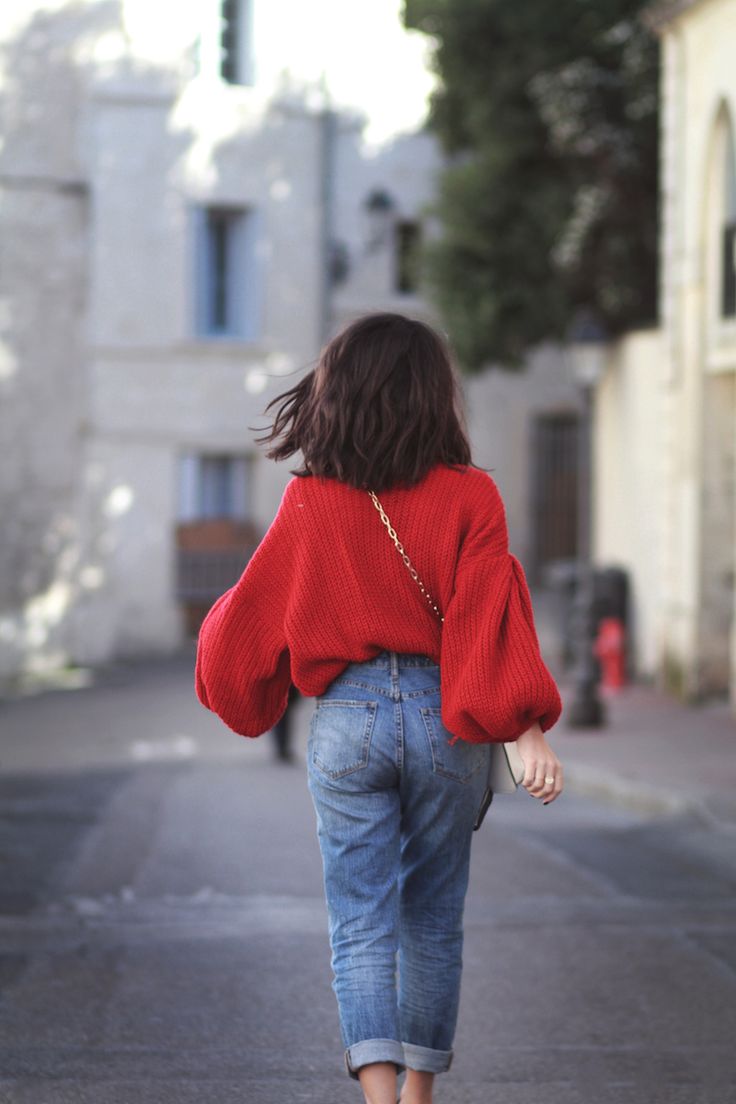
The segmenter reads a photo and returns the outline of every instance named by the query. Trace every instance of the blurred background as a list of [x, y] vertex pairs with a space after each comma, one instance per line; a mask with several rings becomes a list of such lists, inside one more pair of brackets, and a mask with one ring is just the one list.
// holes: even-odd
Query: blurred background
[[[303, 761], [310, 702], [295, 700], [281, 729], [253, 743], [239, 740], [197, 704], [192, 677], [197, 629], [213, 601], [237, 580], [273, 517], [294, 463], [266, 461], [256, 444], [266, 403], [315, 365], [321, 346], [351, 319], [374, 310], [400, 311], [441, 328], [457, 353], [475, 462], [491, 470], [507, 505], [511, 545], [528, 574], [543, 654], [561, 684], [566, 710], [550, 741], [567, 769], [568, 793], [543, 813], [521, 798], [494, 803], [483, 830], [511, 836], [540, 878], [485, 912], [504, 856], [477, 847], [473, 916], [559, 915], [573, 899], [592, 950], [578, 982], [595, 972], [622, 1002], [600, 1012], [623, 1080], [592, 1038], [577, 1052], [594, 1001], [569, 986], [571, 1036], [554, 1040], [555, 1004], [527, 1041], [531, 1082], [540, 1084], [551, 1045], [568, 1104], [583, 1068], [601, 1100], [656, 1101], [654, 1084], [698, 1088], [718, 1075], [714, 1104], [734, 1100], [728, 1018], [696, 1017], [696, 1008], [736, 1006], [733, 923], [736, 786], [736, 0], [558, 0], [316, 0], [308, 5], [291, 0], [5, 0], [0, 11], [0, 820], [3, 862], [0, 970], [8, 1100], [67, 1100], [53, 1078], [72, 1078], [77, 1100], [167, 1099], [160, 1078], [175, 1076], [161, 1025], [192, 1049], [176, 1098], [216, 1091], [193, 1057], [208, 1031], [180, 1013], [197, 1004], [197, 953], [217, 994], [233, 970], [224, 948], [250, 925], [276, 939], [241, 967], [268, 1004], [266, 1020], [288, 1051], [308, 984], [320, 992], [298, 1062], [335, 1083], [287, 1091], [292, 1099], [343, 1100], [345, 1087], [326, 962], [317, 847], [303, 780], [283, 764]], [[651, 978], [621, 975], [621, 947], [595, 938], [590, 917], [636, 900], [640, 916], [688, 934], [690, 951], [639, 946], [656, 964]], [[217, 1100], [236, 1099], [246, 1076], [251, 1101], [283, 1099], [283, 1067], [232, 990], [240, 1029], [256, 1033], [248, 1056], [233, 1048]], [[500, 1023], [499, 1050], [468, 1044], [466, 1078], [447, 1100], [481, 1101], [512, 1062]], [[146, 931], [152, 942], [127, 997], [119, 987], [120, 962]], [[105, 1078], [133, 1076], [116, 1037], [144, 1063], [120, 1097]], [[668, 1037], [647, 1037], [650, 1015], [676, 1008]], [[162, 979], [161, 935], [185, 950]], [[71, 947], [95, 960], [87, 980], [63, 958]], [[685, 1000], [672, 978], [681, 966], [703, 1000]], [[171, 1002], [172, 979], [195, 978], [192, 991]], [[287, 988], [268, 967], [293, 955]], [[488, 983], [466, 997], [467, 1030]], [[560, 875], [553, 885], [535, 864], [543, 853]], [[482, 970], [487, 931], [468, 946]], [[107, 1074], [90, 1073], [89, 1053], [105, 1056]], [[708, 900], [709, 927], [687, 910]], [[320, 950], [304, 965], [304, 931]], [[141, 1000], [150, 1008], [144, 1026], [132, 1024]], [[510, 1002], [525, 1009], [524, 980]], [[642, 1017], [616, 1018], [633, 1001]]]

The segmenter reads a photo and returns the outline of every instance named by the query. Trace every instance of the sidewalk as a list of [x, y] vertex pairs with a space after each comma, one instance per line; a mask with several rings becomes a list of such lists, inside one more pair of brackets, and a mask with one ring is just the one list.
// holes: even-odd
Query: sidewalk
[[573, 699], [574, 689], [569, 681], [560, 680], [563, 708], [562, 718], [549, 734], [550, 742], [563, 765], [568, 791], [600, 796], [639, 810], [668, 813], [690, 812], [707, 822], [736, 829], [736, 718], [726, 702], [686, 706], [648, 684], [633, 684], [614, 694], [602, 694], [608, 722], [600, 728], [571, 729], [565, 725], [565, 708]]
[[644, 812], [678, 813], [690, 812], [706, 822], [736, 828], [736, 715], [725, 701], [687, 706], [647, 683], [635, 683], [614, 694], [599, 693], [606, 711], [606, 725], [596, 729], [570, 729], [565, 722], [566, 708], [575, 696], [571, 675], [562, 669], [559, 652], [560, 636], [560, 597], [544, 588], [533, 593], [533, 605], [542, 652], [559, 684], [563, 701], [563, 716], [549, 734], [550, 743], [562, 762], [568, 791], [598, 796]]
[[[550, 743], [564, 766], [565, 791], [598, 797], [644, 813], [691, 813], [704, 822], [736, 830], [736, 717], [725, 701], [687, 706], [644, 682], [628, 686], [615, 695], [602, 694], [608, 722], [598, 729], [568, 729], [565, 714], [575, 694], [569, 673], [562, 672], [556, 653], [556, 626], [546, 615], [544, 600], [534, 599], [544, 654], [559, 685], [563, 700], [563, 714], [549, 734]], [[49, 690], [84, 690], [124, 688], [129, 682], [143, 679], [156, 703], [155, 683], [169, 669], [186, 671], [186, 708], [195, 708], [191, 680], [194, 661], [194, 643], [188, 641], [180, 653], [167, 660], [114, 663], [94, 671], [85, 669], [59, 673], [57, 682], [49, 678], [46, 685], [28, 686], [0, 696], [0, 704]], [[90, 755], [101, 744], [93, 732], [90, 736]], [[183, 718], [179, 727], [186, 728]]]

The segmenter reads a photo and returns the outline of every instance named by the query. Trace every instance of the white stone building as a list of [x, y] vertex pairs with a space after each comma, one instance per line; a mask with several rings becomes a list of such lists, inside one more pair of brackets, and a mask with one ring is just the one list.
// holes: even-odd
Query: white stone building
[[687, 700], [728, 695], [736, 708], [736, 157], [734, 135], [736, 116], [736, 0], [678, 0], [650, 8], [647, 20], [662, 40], [662, 107], [661, 152], [662, 187], [660, 328], [629, 336], [614, 349], [596, 400], [596, 554], [622, 558], [632, 574], [637, 612], [637, 644], [644, 671]]
[[[31, 8], [21, 0], [6, 0], [0, 13], [0, 107], [4, 140], [0, 152], [0, 499], [0, 678], [175, 650], [196, 625], [198, 616], [235, 578], [271, 519], [292, 465], [266, 461], [254, 441], [265, 404], [313, 365], [323, 342], [348, 320], [371, 309], [400, 310], [432, 321], [432, 313], [416, 291], [410, 257], [418, 235], [433, 232], [425, 212], [442, 159], [427, 132], [401, 135], [377, 152], [362, 143], [363, 117], [331, 110], [319, 88], [299, 73], [299, 43], [284, 36], [284, 70], [260, 64], [266, 25], [258, 0], [203, 0], [187, 6], [161, 0], [154, 15], [144, 0], [50, 0]], [[529, 411], [568, 426], [577, 404], [557, 354], [542, 352], [525, 377], [493, 372], [468, 384], [471, 430], [480, 463], [492, 467], [507, 497], [514, 548], [533, 559]], [[269, 26], [287, 25], [287, 0], [269, 0]]]
[[[9, 0], [1, 13], [3, 146], [0, 152], [1, 333], [0, 358], [0, 426], [4, 460], [0, 474], [0, 674], [172, 650], [187, 630], [181, 587], [192, 595], [225, 579], [272, 516], [286, 473], [256, 459], [252, 430], [270, 394], [312, 359], [320, 345], [324, 295], [326, 126], [320, 103], [293, 89], [277, 74], [254, 75], [253, 57], [257, 50], [247, 4], [157, 5], [156, 20], [139, 0], [29, 5]], [[202, 579], [201, 552], [220, 550], [205, 566], [216, 578]]]

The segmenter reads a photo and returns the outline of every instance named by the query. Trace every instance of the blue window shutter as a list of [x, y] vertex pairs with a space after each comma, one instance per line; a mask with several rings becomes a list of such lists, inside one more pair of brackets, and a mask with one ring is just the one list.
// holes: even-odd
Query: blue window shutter
[[207, 335], [210, 331], [211, 261], [207, 214], [207, 208], [198, 205], [192, 211], [194, 310], [195, 332], [199, 335]]
[[227, 262], [229, 281], [227, 289], [227, 302], [228, 332], [239, 337], [245, 337], [245, 311], [244, 298], [247, 292], [246, 283], [246, 274], [247, 266], [245, 256], [247, 245], [246, 224], [248, 220], [246, 212], [234, 213], [228, 221]]
[[257, 213], [251, 209], [241, 212], [231, 220], [231, 232], [229, 242], [229, 269], [231, 280], [228, 290], [228, 306], [232, 332], [243, 339], [254, 340], [258, 338], [259, 290], [258, 269], [256, 251], [257, 246], [258, 220]]
[[263, 216], [260, 210], [252, 209], [249, 216], [248, 281], [249, 293], [247, 299], [247, 324], [248, 336], [253, 340], [257, 340], [261, 337], [262, 325], [262, 300], [264, 285], [264, 260], [260, 253], [260, 246], [263, 239]]
[[188, 522], [196, 520], [199, 516], [200, 512], [200, 457], [192, 453], [180, 454], [177, 472], [178, 480], [178, 520], [182, 522]]

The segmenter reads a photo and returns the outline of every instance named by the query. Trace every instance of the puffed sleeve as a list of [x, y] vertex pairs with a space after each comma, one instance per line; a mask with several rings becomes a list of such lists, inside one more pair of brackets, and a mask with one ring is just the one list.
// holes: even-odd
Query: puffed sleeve
[[559, 690], [541, 656], [529, 590], [521, 563], [509, 550], [505, 508], [494, 480], [482, 472], [482, 481], [472, 520], [458, 556], [453, 593], [446, 610], [442, 636], [441, 677], [443, 724], [454, 736], [472, 742], [512, 742], [538, 721], [544, 732], [555, 724], [563, 710]]
[[284, 633], [284, 614], [287, 602], [291, 555], [291, 538], [287, 521], [290, 484], [286, 489], [274, 521], [250, 559], [237, 583], [217, 599], [204, 618], [198, 634], [195, 668], [195, 689], [199, 701], [218, 716], [232, 730], [242, 736], [257, 737], [271, 728], [286, 710], [291, 680], [290, 656]]

